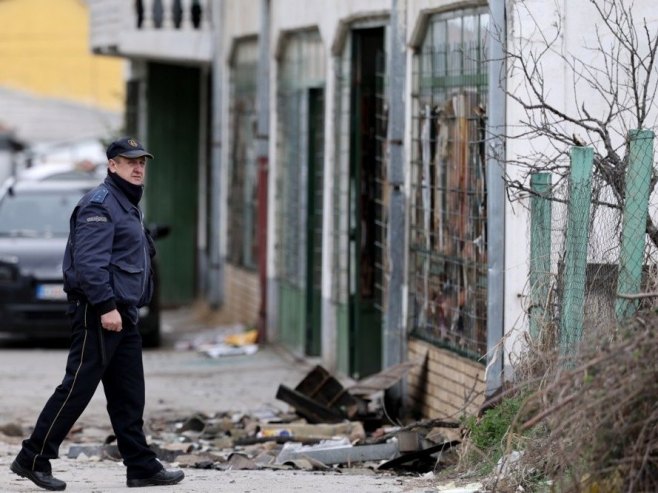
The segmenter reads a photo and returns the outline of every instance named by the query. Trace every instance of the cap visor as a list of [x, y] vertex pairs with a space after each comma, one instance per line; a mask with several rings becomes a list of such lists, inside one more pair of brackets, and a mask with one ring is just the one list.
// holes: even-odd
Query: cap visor
[[153, 159], [153, 155], [143, 150], [136, 150], [132, 151], [129, 151], [120, 153], [119, 155], [123, 157], [130, 158], [136, 158], [145, 156], [151, 159]]

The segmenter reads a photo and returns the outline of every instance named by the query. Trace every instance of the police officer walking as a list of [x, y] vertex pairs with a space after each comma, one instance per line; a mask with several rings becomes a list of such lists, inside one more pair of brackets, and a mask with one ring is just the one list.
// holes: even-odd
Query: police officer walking
[[120, 452], [127, 469], [127, 486], [134, 487], [177, 484], [185, 477], [181, 470], [165, 470], [147, 444], [143, 430], [143, 417], [145, 394], [141, 338], [138, 328], [138, 308], [149, 303], [153, 288], [151, 260], [155, 252], [153, 242], [144, 228], [139, 202], [142, 197], [147, 158], [154, 158], [136, 139], [124, 138], [114, 142], [107, 147], [108, 173], [105, 181], [81, 199], [71, 215], [69, 238], [63, 260], [64, 287], [69, 299], [72, 322], [72, 340], [63, 381], [55, 390], [38, 418], [31, 437], [23, 441], [22, 448], [10, 467], [13, 472], [48, 490], [65, 490], [66, 483], [52, 476], [50, 460], [57, 458], [60, 445], [93, 396], [98, 385], [102, 381], [107, 401], [107, 408]]

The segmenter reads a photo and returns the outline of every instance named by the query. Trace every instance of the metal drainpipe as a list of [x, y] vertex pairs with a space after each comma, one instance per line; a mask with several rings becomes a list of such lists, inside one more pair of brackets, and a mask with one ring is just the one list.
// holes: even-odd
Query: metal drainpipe
[[505, 240], [505, 189], [504, 185], [506, 105], [506, 64], [504, 55], [507, 38], [506, 7], [505, 0], [490, 0], [490, 24], [488, 86], [488, 109], [487, 136], [489, 143], [487, 147], [487, 217], [488, 261], [487, 354], [486, 393], [488, 397], [502, 386], [504, 361], [504, 348], [502, 344], [504, 332]]
[[224, 299], [224, 272], [223, 259], [220, 248], [222, 189], [222, 172], [221, 165], [222, 143], [222, 91], [223, 87], [222, 26], [222, 8], [223, 2], [211, 2], [210, 6], [213, 37], [212, 64], [212, 127], [210, 135], [211, 141], [210, 198], [210, 209], [209, 213], [210, 231], [208, 240], [210, 263], [208, 271], [208, 300], [211, 307], [216, 310], [222, 306]]
[[257, 87], [257, 130], [258, 198], [258, 260], [260, 300], [258, 323], [259, 342], [265, 342], [267, 338], [267, 227], [268, 201], [268, 176], [269, 154], [269, 99], [270, 25], [270, 0], [261, 0], [261, 16], [259, 40], [258, 76]]
[[[390, 190], [389, 196], [387, 241], [390, 270], [387, 293], [386, 312], [384, 326], [384, 337], [383, 358], [384, 368], [398, 364], [406, 359], [406, 333], [403, 315], [403, 307], [406, 249], [405, 218], [404, 167], [405, 101], [406, 57], [407, 46], [406, 39], [406, 26], [407, 0], [392, 0], [390, 23], [391, 29], [389, 62], [390, 66], [389, 113], [389, 125], [388, 140], [390, 157], [388, 175]], [[403, 405], [404, 389], [402, 384], [396, 384], [386, 392], [387, 403], [393, 412], [397, 412]]]

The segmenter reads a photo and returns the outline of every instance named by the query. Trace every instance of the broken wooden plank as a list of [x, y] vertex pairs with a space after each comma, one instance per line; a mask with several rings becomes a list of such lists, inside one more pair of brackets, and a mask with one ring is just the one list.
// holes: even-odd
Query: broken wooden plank
[[296, 391], [306, 396], [327, 407], [338, 411], [351, 418], [355, 415], [358, 410], [358, 400], [348, 392], [339, 381], [320, 365], [316, 365], [295, 388]]
[[385, 390], [391, 387], [407, 375], [410, 370], [418, 364], [412, 362], [404, 362], [385, 369], [380, 372], [365, 378], [356, 383], [348, 388], [349, 392], [354, 395], [359, 395], [366, 396], [376, 392]]
[[346, 416], [334, 409], [328, 407], [307, 396], [302, 393], [280, 384], [277, 393], [276, 398], [285, 402], [292, 406], [300, 416], [304, 417], [310, 423], [337, 423], [346, 419]]

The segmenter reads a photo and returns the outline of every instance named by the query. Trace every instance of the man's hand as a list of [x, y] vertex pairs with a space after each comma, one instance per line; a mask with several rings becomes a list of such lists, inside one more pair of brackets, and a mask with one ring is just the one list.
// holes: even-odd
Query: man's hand
[[122, 321], [121, 316], [117, 309], [115, 309], [102, 315], [101, 316], [101, 324], [103, 328], [109, 331], [120, 332], [122, 329]]

